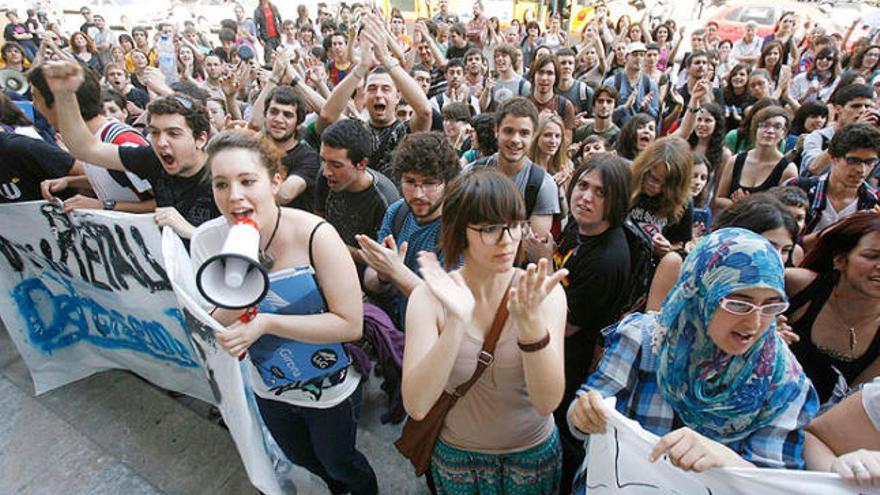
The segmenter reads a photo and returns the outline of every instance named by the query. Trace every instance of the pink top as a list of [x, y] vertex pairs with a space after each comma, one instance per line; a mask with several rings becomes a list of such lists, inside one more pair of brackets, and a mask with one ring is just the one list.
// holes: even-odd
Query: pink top
[[[509, 319], [502, 332], [495, 351], [495, 360], [484, 372], [480, 378], [454, 406], [447, 415], [441, 434], [442, 440], [451, 446], [464, 450], [492, 454], [510, 453], [525, 450], [544, 442], [554, 431], [553, 415], [541, 416], [532, 405], [528, 397], [521, 353], [517, 345], [517, 333]], [[445, 390], [450, 391], [471, 377], [476, 368], [478, 355], [483, 345], [483, 339], [466, 332]]]

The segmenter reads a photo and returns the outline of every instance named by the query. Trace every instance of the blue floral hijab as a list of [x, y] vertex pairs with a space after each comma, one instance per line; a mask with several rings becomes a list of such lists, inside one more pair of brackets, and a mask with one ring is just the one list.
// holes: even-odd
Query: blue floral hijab
[[715, 232], [703, 238], [685, 260], [679, 280], [663, 304], [655, 337], [655, 350], [659, 353], [658, 384], [660, 392], [687, 426], [707, 437], [725, 443], [738, 441], [772, 422], [808, 385], [801, 367], [777, 333], [775, 319], [768, 328], [744, 354], [736, 356], [725, 353], [716, 346], [708, 334], [708, 326], [723, 297], [740, 290], [755, 288], [771, 288], [784, 297], [784, 270], [781, 258], [768, 241], [757, 234], [740, 228], [727, 228]]

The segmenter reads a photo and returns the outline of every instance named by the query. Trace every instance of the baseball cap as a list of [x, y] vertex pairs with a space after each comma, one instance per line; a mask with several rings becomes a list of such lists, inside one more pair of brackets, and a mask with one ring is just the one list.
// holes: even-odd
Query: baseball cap
[[625, 55], [628, 55], [632, 53], [640, 51], [645, 52], [646, 48], [645, 44], [640, 42], [633, 42], [628, 44], [625, 51]]

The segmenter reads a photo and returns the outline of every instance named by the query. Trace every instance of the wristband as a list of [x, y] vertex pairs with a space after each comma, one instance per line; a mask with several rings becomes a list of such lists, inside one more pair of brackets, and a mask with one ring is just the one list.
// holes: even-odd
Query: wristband
[[385, 69], [390, 72], [393, 69], [400, 66], [400, 62], [395, 58], [392, 58], [389, 62], [389, 63], [385, 65]]
[[277, 86], [280, 85], [280, 80], [273, 75], [268, 78], [268, 81]]
[[294, 75], [291, 80], [290, 85], [291, 87], [295, 87], [300, 82], [300, 78], [298, 76]]
[[537, 342], [525, 344], [519, 341], [516, 342], [518, 346], [522, 352], [535, 352], [540, 350], [548, 346], [550, 342], [550, 334], [549, 329], [543, 338]]

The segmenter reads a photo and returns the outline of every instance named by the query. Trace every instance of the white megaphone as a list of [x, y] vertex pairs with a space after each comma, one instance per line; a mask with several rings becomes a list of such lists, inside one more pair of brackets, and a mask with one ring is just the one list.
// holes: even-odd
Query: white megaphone
[[202, 295], [211, 303], [224, 309], [242, 309], [254, 306], [265, 296], [269, 288], [269, 279], [266, 271], [259, 262], [259, 249], [260, 235], [257, 224], [252, 220], [247, 218], [238, 221], [230, 228], [220, 253], [209, 258], [199, 268], [196, 275], [197, 287]]

